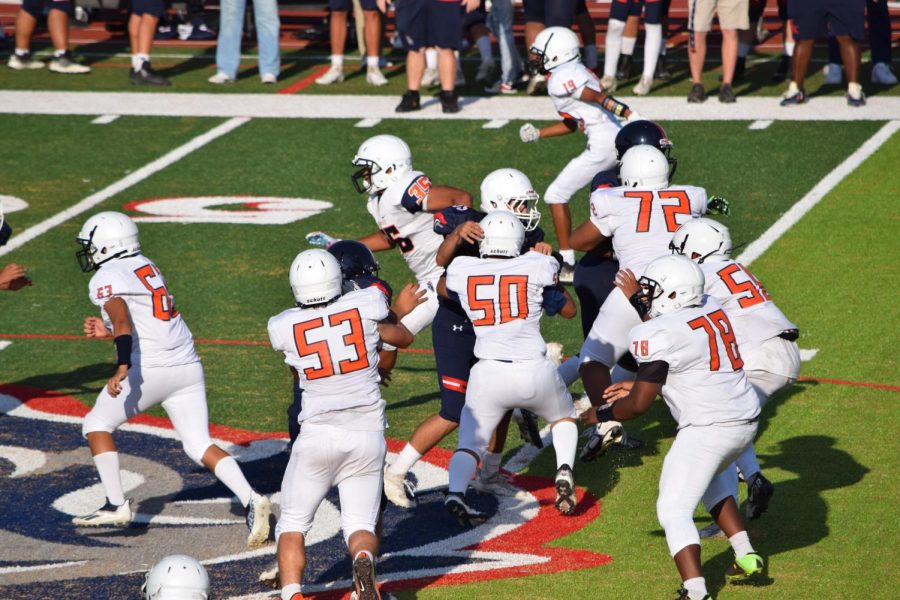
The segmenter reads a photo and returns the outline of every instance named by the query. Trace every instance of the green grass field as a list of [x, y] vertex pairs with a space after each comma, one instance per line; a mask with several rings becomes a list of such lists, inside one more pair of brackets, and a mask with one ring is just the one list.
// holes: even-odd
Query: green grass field
[[[87, 215], [141, 199], [221, 195], [302, 197], [333, 202], [333, 209], [290, 225], [140, 224], [144, 253], [159, 264], [187, 322], [197, 339], [265, 341], [267, 318], [292, 305], [286, 270], [295, 254], [306, 247], [303, 234], [316, 228], [346, 239], [370, 233], [374, 225], [350, 182], [350, 160], [358, 144], [371, 134], [392, 133], [403, 137], [413, 149], [414, 165], [435, 180], [476, 192], [481, 178], [496, 167], [513, 166], [527, 172], [540, 192], [584, 143], [579, 135], [528, 145], [518, 143], [516, 121], [499, 130], [484, 130], [478, 122], [383, 121], [373, 129], [354, 129], [352, 121], [255, 119], [1, 259], [26, 264], [35, 286], [1, 298], [0, 339], [14, 342], [0, 353], [2, 381], [60, 391], [90, 404], [112, 370], [111, 346], [93, 341], [4, 338], [4, 334], [80, 334], [83, 317], [96, 313], [86, 296], [88, 277], [76, 266], [74, 237]], [[724, 587], [723, 572], [732, 556], [727, 542], [703, 542], [704, 568], [712, 594], [724, 598], [889, 598], [898, 525], [890, 503], [898, 493], [894, 434], [900, 421], [896, 391], [809, 381], [799, 383], [766, 406], [757, 448], [762, 466], [777, 488], [770, 512], [748, 527], [755, 546], [768, 560], [770, 581], [764, 587]], [[900, 253], [897, 240], [900, 136], [896, 134], [750, 267], [789, 317], [801, 327], [800, 347], [819, 351], [802, 369], [805, 377], [898, 386], [896, 354], [898, 309], [893, 297]], [[578, 482], [602, 501], [600, 518], [555, 544], [610, 554], [613, 563], [597, 569], [399, 593], [400, 598], [520, 597], [547, 598], [663, 598], [680, 585], [655, 516], [655, 497], [662, 459], [674, 436], [674, 424], [662, 401], [628, 429], [648, 443], [642, 452], [611, 452], [602, 462], [578, 468]], [[676, 145], [678, 179], [731, 199], [732, 215], [727, 221], [736, 245], [750, 242], [883, 125], [877, 122], [777, 122], [763, 131], [748, 130], [748, 121], [663, 123]], [[6, 216], [18, 232], [44, 220], [221, 122], [215, 119], [123, 117], [104, 127], [90, 124], [91, 117], [0, 116], [0, 128], [16, 148], [3, 154], [0, 193], [25, 198], [30, 208]], [[264, 346], [198, 345], [208, 382], [211, 422], [261, 432], [286, 431], [284, 410], [290, 400], [290, 381], [280, 357]], [[391, 386], [385, 390], [391, 438], [404, 440], [437, 406], [437, 387], [431, 354], [402, 354]], [[577, 352], [581, 341], [578, 321], [544, 320], [545, 339], [563, 342], [567, 354]], [[383, 275], [396, 288], [412, 277], [396, 251], [378, 255]], [[553, 475], [553, 455], [546, 451], [528, 468], [530, 474]], [[588, 216], [585, 193], [572, 202], [575, 223]], [[426, 330], [413, 347], [427, 349], [432, 344]], [[543, 205], [545, 231], [553, 239], [549, 214]], [[710, 520], [698, 511], [698, 526]], [[453, 449], [455, 435], [441, 445]]]

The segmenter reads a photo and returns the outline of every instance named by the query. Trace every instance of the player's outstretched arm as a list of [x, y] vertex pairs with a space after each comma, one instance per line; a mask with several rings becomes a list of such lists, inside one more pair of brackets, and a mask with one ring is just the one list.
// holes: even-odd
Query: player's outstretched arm
[[589, 220], [578, 226], [572, 234], [569, 240], [571, 247], [575, 250], [588, 252], [592, 250], [606, 239], [606, 238], [592, 222]]
[[397, 320], [401, 319], [411, 312], [419, 305], [427, 301], [427, 290], [415, 283], [407, 283], [397, 296], [391, 308], [392, 312]]
[[388, 236], [381, 231], [378, 231], [356, 240], [366, 245], [372, 252], [384, 251], [392, 248], [396, 245]]
[[121, 381], [126, 378], [131, 364], [132, 336], [133, 328], [127, 304], [121, 298], [115, 297], [104, 304], [104, 309], [110, 318], [117, 356], [117, 368], [115, 374], [107, 381], [107, 389], [111, 396], [117, 397], [121, 391]]
[[427, 212], [437, 212], [445, 208], [456, 205], [472, 207], [472, 196], [466, 191], [452, 186], [442, 185], [432, 185], [428, 192], [427, 201]]
[[636, 380], [626, 397], [598, 407], [592, 407], [582, 413], [581, 418], [586, 424], [593, 424], [611, 421], [624, 421], [631, 420], [645, 413], [650, 407], [660, 393], [662, 384], [644, 380]]
[[32, 285], [31, 279], [26, 276], [26, 268], [16, 263], [12, 263], [0, 270], [0, 290], [16, 291], [24, 287]]
[[453, 259], [459, 247], [465, 242], [476, 244], [480, 241], [483, 236], [483, 231], [480, 225], [473, 221], [466, 221], [457, 226], [450, 234], [445, 237], [438, 249], [436, 256], [436, 263], [442, 267], [447, 267]]
[[412, 344], [414, 340], [414, 336], [402, 323], [392, 324], [385, 321], [379, 323], [379, 335], [384, 342], [398, 348], [405, 348]]
[[560, 316], [566, 319], [573, 319], [577, 314], [577, 305], [567, 290], [563, 286], [559, 286], [563, 295], [565, 296], [566, 302], [562, 309], [558, 312]]
[[589, 87], [584, 87], [579, 98], [583, 101], [597, 104], [607, 111], [618, 117], [631, 121], [639, 118], [637, 114], [627, 105], [604, 92], [598, 91]]

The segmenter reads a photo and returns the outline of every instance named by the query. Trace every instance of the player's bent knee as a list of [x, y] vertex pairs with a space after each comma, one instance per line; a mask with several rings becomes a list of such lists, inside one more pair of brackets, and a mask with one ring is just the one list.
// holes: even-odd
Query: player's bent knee
[[213, 446], [211, 439], [207, 438], [205, 440], [195, 441], [183, 441], [182, 443], [185, 454], [194, 462], [201, 465], [203, 464], [203, 458], [209, 448]]
[[92, 410], [86, 415], [82, 425], [82, 436], [86, 438], [90, 433], [99, 432], [111, 433], [116, 430], [117, 426], [106, 422]]
[[276, 543], [282, 534], [291, 533], [296, 533], [301, 535], [305, 538], [312, 526], [312, 519], [292, 516], [282, 512], [275, 528], [275, 535]]

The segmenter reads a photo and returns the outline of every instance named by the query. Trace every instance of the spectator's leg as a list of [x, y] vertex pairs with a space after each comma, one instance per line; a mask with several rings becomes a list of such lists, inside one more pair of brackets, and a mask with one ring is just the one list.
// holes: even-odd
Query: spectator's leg
[[696, 31], [693, 33], [694, 39], [694, 46], [693, 51], [689, 51], [689, 58], [692, 82], [696, 84], [702, 84], [702, 75], [706, 52], [706, 31]]
[[[375, 60], [374, 66], [378, 68], [378, 61], [380, 54], [381, 17], [379, 11], [364, 11], [364, 25], [366, 54], [369, 59], [374, 58]], [[371, 59], [368, 64], [371, 66]]]
[[860, 51], [859, 46], [856, 41], [849, 36], [836, 36], [841, 56], [847, 75], [848, 83], [859, 83]]
[[347, 11], [332, 11], [330, 17], [330, 34], [331, 62], [332, 66], [343, 67], [343, 58], [347, 32]]
[[586, 10], [576, 15], [576, 21], [582, 42], [583, 48], [583, 62], [588, 68], [592, 70], [596, 69], [598, 62], [596, 40], [596, 29], [589, 12]]
[[220, 16], [219, 31], [217, 40], [216, 57], [217, 70], [232, 79], [236, 78], [240, 62], [241, 41], [246, 4], [246, 0], [222, 0], [220, 4]]
[[892, 57], [891, 38], [891, 25], [887, 2], [883, 0], [867, 0], [867, 17], [872, 64], [884, 63], [890, 65]]
[[793, 81], [799, 89], [803, 90], [804, 86], [806, 73], [811, 59], [814, 42], [816, 40], [808, 39], [796, 41], [793, 63]]
[[494, 0], [489, 17], [492, 30], [498, 41], [501, 59], [501, 83], [512, 85], [522, 73], [522, 62], [516, 47], [512, 29], [513, 17], [513, 8], [510, 0]]
[[[279, 50], [280, 32], [280, 21], [278, 13], [278, 4], [276, 0], [254, 0], [254, 16], [258, 42], [259, 62], [259, 71], [261, 76], [265, 75], [278, 76], [280, 72], [280, 54]], [[343, 34], [346, 38], [346, 24], [343, 28]], [[344, 50], [342, 44], [340, 52]], [[344, 17], [346, 22], [346, 11]]]
[[733, 81], [738, 51], [738, 35], [737, 30], [731, 29], [724, 29], [722, 32], [722, 47], [721, 51], [722, 59], [722, 83], [730, 85]]
[[632, 6], [636, 8], [636, 15], [633, 11], [627, 18], [625, 28], [621, 42], [621, 55], [617, 64], [616, 75], [617, 79], [628, 79], [631, 75], [631, 67], [633, 60], [633, 56], [640, 30], [640, 2], [634, 2]]
[[37, 19], [25, 10], [20, 8], [17, 14], [15, 29], [15, 40], [16, 50], [27, 52], [30, 48], [30, 43], [37, 23]]
[[[407, 87], [409, 91], [419, 92], [422, 78], [425, 68], [425, 48], [417, 50], [412, 50], [407, 53], [406, 68], [407, 82]], [[453, 77], [455, 81], [455, 64], [453, 70]]]
[[64, 52], [68, 50], [69, 18], [67, 11], [56, 9], [51, 9], [48, 14], [47, 19], [47, 24], [54, 49], [58, 52]]
[[454, 50], [449, 48], [438, 48], [438, 69], [442, 91], [452, 92], [455, 88], [457, 61]]

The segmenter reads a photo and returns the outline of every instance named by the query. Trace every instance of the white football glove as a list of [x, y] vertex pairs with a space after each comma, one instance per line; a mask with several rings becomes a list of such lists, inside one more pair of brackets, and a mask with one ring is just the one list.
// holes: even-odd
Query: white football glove
[[305, 238], [310, 245], [328, 248], [328, 247], [339, 240], [321, 231], [314, 231], [306, 234]]
[[534, 127], [531, 123], [526, 123], [520, 128], [519, 133], [521, 141], [525, 143], [534, 142], [538, 141], [540, 137], [540, 133], [538, 129]]

